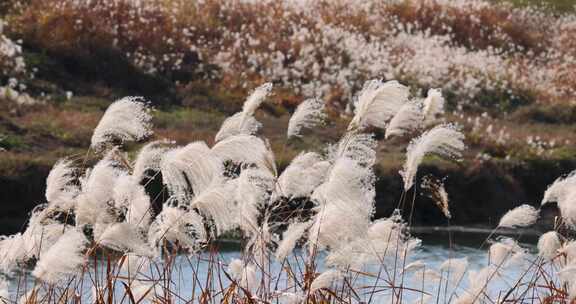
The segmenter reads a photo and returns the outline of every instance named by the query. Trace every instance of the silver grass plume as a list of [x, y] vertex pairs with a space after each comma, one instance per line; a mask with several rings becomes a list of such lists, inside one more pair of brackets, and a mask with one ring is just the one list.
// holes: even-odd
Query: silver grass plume
[[282, 240], [279, 244], [275, 254], [277, 260], [282, 261], [289, 256], [289, 255], [294, 249], [298, 241], [304, 234], [307, 229], [312, 225], [311, 221], [307, 222], [295, 222], [289, 225], [287, 229], [283, 234]]
[[365, 215], [369, 217], [372, 215], [375, 193], [374, 184], [376, 179], [373, 171], [371, 167], [361, 166], [355, 161], [346, 157], [341, 157], [334, 164], [324, 182], [320, 186], [316, 188], [312, 195], [312, 199], [321, 205], [328, 203], [332, 205], [337, 205], [345, 209], [351, 208], [349, 212], [357, 212]]
[[141, 233], [137, 230], [135, 226], [125, 222], [124, 222], [111, 225], [102, 233], [96, 241], [99, 245], [124, 253], [133, 253], [144, 256], [152, 256], [153, 254], [151, 248], [146, 243]]
[[445, 190], [444, 183], [440, 180], [437, 179], [430, 175], [427, 175], [422, 179], [421, 188], [427, 191], [429, 196], [435, 203], [440, 209], [446, 218], [451, 219], [451, 214], [449, 208], [449, 200], [447, 191]]
[[76, 217], [76, 222], [77, 226], [95, 223], [98, 217], [108, 209], [108, 203], [112, 201], [113, 195], [113, 191], [117, 178], [126, 172], [117, 167], [117, 163], [112, 160], [112, 156], [109, 154], [95, 165], [92, 170], [86, 173], [85, 181], [82, 184], [82, 192], [77, 196]]
[[142, 97], [126, 97], [112, 103], [106, 111], [95, 129], [91, 141], [91, 148], [99, 150], [112, 140], [118, 140], [122, 142], [140, 140], [148, 136], [152, 133], [151, 128], [151, 121], [152, 117], [150, 113], [150, 109]]
[[504, 237], [497, 242], [491, 245], [489, 249], [489, 257], [490, 263], [500, 269], [510, 266], [517, 263], [521, 261], [524, 256], [526, 251], [518, 245], [517, 241], [510, 238]]
[[404, 104], [391, 120], [387, 128], [386, 127], [385, 138], [387, 139], [393, 136], [401, 137], [412, 132], [417, 130], [421, 128], [424, 121], [423, 103], [419, 100], [413, 100]]
[[254, 135], [263, 125], [255, 119], [254, 115], [256, 111], [264, 101], [270, 94], [272, 89], [272, 83], [265, 83], [254, 90], [248, 97], [244, 103], [242, 111], [235, 114], [225, 120], [215, 137], [215, 142], [221, 141], [229, 137], [239, 135]]
[[287, 168], [283, 171], [278, 179], [277, 188], [277, 193], [279, 193], [285, 197], [289, 198], [306, 197], [310, 195], [314, 190], [318, 186], [323, 182], [331, 165], [328, 161], [324, 161], [320, 154], [313, 152], [303, 152], [291, 161]]
[[147, 194], [145, 188], [131, 175], [124, 174], [118, 178], [116, 184], [113, 189], [113, 198], [116, 209], [126, 210], [125, 217], [126, 222], [143, 230], [147, 230], [152, 218], [152, 212], [150, 198]]
[[241, 135], [255, 135], [262, 126], [262, 125], [256, 118], [243, 112], [239, 112], [227, 118], [222, 124], [221, 128], [215, 136], [215, 142], [221, 141], [232, 136]]
[[273, 164], [270, 163], [270, 151], [266, 142], [263, 140], [257, 137], [249, 135], [238, 135], [229, 137], [219, 142], [211, 148], [214, 154], [223, 161], [231, 161], [238, 164], [254, 164], [263, 169], [268, 169], [272, 172], [276, 169], [270, 168]]
[[233, 280], [235, 280], [240, 287], [248, 291], [251, 291], [256, 289], [258, 285], [256, 274], [256, 266], [250, 263], [245, 264], [245, 263], [238, 259], [233, 259], [229, 264], [228, 268], [228, 272]]
[[23, 263], [32, 257], [32, 253], [28, 251], [26, 247], [25, 240], [20, 232], [10, 236], [0, 236], [0, 270], [4, 273], [9, 273], [13, 271], [18, 265]]
[[127, 277], [133, 279], [137, 279], [145, 276], [147, 272], [149, 272], [151, 268], [151, 262], [150, 264], [151, 259], [149, 257], [143, 256], [133, 253], [125, 253], [120, 260], [119, 258], [118, 264]]
[[313, 280], [310, 286], [310, 292], [314, 292], [319, 290], [322, 289], [330, 288], [331, 285], [336, 281], [342, 278], [343, 274], [338, 270], [334, 269], [330, 269], [325, 271]]
[[370, 80], [365, 83], [363, 88], [357, 98], [355, 106], [355, 115], [349, 125], [348, 130], [362, 129], [371, 126], [383, 129], [386, 127], [386, 123], [398, 112], [409, 96], [409, 88], [395, 81], [382, 82], [381, 80]]
[[547, 189], [544, 194], [541, 204], [543, 205], [549, 202], [557, 202], [561, 200], [565, 199], [569, 192], [576, 188], [576, 170], [564, 177], [561, 177], [555, 180]]
[[328, 154], [329, 154], [329, 158], [332, 162], [336, 162], [340, 158], [345, 157], [356, 161], [359, 165], [369, 167], [373, 166], [376, 160], [376, 151], [377, 143], [372, 134], [358, 133], [354, 133], [350, 132], [343, 136], [341, 140], [338, 143], [335, 149], [329, 149]]
[[199, 195], [195, 197], [191, 204], [191, 208], [197, 208], [201, 214], [213, 221], [216, 229], [216, 236], [218, 236], [237, 227], [238, 223], [237, 214], [238, 216], [238, 208], [234, 199], [234, 195], [237, 187], [237, 180], [232, 180], [228, 181], [224, 181], [221, 183], [214, 183], [206, 190]]
[[570, 189], [566, 195], [564, 195], [558, 199], [558, 208], [559, 208], [563, 223], [564, 223], [572, 228], [576, 228], [576, 188], [572, 188], [574, 189]]
[[453, 288], [457, 288], [459, 284], [462, 280], [467, 269], [469, 264], [468, 258], [452, 258], [446, 260], [441, 264], [439, 269], [443, 272], [447, 273], [448, 279]]
[[243, 232], [248, 235], [251, 236], [257, 233], [259, 229], [258, 218], [261, 209], [268, 204], [270, 197], [270, 193], [273, 189], [275, 181], [273, 176], [268, 171], [256, 168], [247, 168], [242, 171], [238, 179], [238, 183], [236, 189], [235, 197], [239, 210], [239, 225]]
[[423, 102], [424, 105], [423, 110], [423, 120], [425, 126], [429, 126], [433, 124], [437, 121], [438, 117], [444, 113], [444, 109], [445, 101], [440, 89], [429, 89], [426, 98]]
[[539, 216], [539, 211], [533, 207], [527, 204], [523, 204], [507, 212], [501, 219], [497, 227], [511, 228], [518, 227], [526, 227], [534, 224], [537, 220]]
[[537, 245], [538, 251], [538, 255], [542, 257], [547, 260], [551, 260], [558, 255], [558, 251], [561, 247], [561, 241], [559, 236], [556, 231], [550, 231], [541, 235], [538, 241]]
[[37, 224], [33, 224], [31, 223], [22, 235], [25, 251], [25, 256], [30, 257], [41, 258], [44, 253], [54, 244], [56, 243], [66, 230], [74, 228], [72, 226], [60, 224], [61, 223]]
[[446, 158], [460, 159], [465, 146], [464, 141], [464, 134], [460, 131], [458, 127], [452, 124], [441, 124], [427, 131], [417, 138], [411, 141], [407, 148], [406, 159], [403, 168], [400, 173], [404, 181], [404, 191], [409, 190], [413, 185], [419, 165], [427, 154], [434, 154]]
[[[165, 153], [161, 159], [160, 166], [164, 183], [172, 196], [184, 198], [189, 198], [199, 194], [206, 190], [210, 185], [223, 177], [224, 167], [222, 162], [216, 154], [204, 142], [198, 141], [182, 147], [175, 148]], [[192, 189], [188, 189], [191, 185]]]
[[406, 265], [403, 270], [403, 273], [408, 273], [417, 271], [425, 268], [426, 266], [427, 265], [420, 260], [416, 260], [418, 261], [415, 261]]
[[46, 187], [45, 196], [49, 204], [58, 205], [65, 209], [72, 207], [75, 198], [79, 192], [78, 186], [74, 184], [76, 179], [75, 173], [76, 169], [71, 160], [61, 159], [54, 165], [49, 174], [46, 181]]
[[296, 137], [300, 137], [302, 129], [307, 128], [313, 128], [322, 123], [326, 117], [325, 110], [325, 103], [321, 99], [315, 98], [310, 98], [299, 104], [289, 121], [287, 133], [287, 138]]
[[468, 287], [457, 299], [456, 297], [455, 303], [460, 304], [464, 304], [485, 303], [484, 299], [484, 292], [487, 288], [492, 278], [496, 275], [498, 271], [498, 267], [493, 265], [488, 265], [480, 270], [476, 272], [477, 271], [470, 271], [468, 274]]
[[146, 144], [140, 149], [132, 166], [133, 168], [133, 176], [139, 181], [145, 178], [153, 178], [150, 176], [146, 176], [146, 170], [160, 171], [160, 164], [163, 154], [169, 150], [168, 145], [173, 143], [168, 140], [157, 140]]
[[38, 262], [32, 274], [37, 278], [47, 283], [52, 284], [59, 282], [69, 276], [75, 275], [85, 263], [85, 257], [83, 253], [88, 243], [87, 239], [81, 231], [71, 229], [66, 232], [41, 258]]
[[253, 116], [255, 112], [260, 106], [264, 102], [265, 98], [269, 96], [273, 87], [272, 83], [264, 83], [258, 87], [252, 92], [244, 103], [242, 112], [246, 115]]
[[173, 243], [177, 243], [183, 248], [193, 252], [197, 250], [207, 239], [207, 235], [202, 218], [200, 215], [193, 211], [188, 211], [178, 207], [170, 206], [174, 202], [168, 201], [164, 205], [162, 210], [150, 226], [148, 233], [148, 243], [157, 248], [162, 248], [164, 240]]
[[420, 240], [410, 237], [407, 231], [406, 223], [404, 223], [398, 210], [390, 218], [382, 219], [373, 222], [353, 239], [346, 241], [334, 250], [332, 250], [326, 259], [326, 264], [330, 266], [336, 266], [344, 268], [351, 267], [355, 269], [359, 269], [367, 263], [387, 261], [393, 262], [393, 259], [399, 258], [394, 253], [401, 252], [407, 254], [420, 245]]

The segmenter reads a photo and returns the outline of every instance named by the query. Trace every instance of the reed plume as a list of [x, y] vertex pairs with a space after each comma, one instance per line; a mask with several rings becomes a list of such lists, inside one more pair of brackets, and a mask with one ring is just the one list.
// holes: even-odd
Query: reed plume
[[507, 212], [501, 219], [498, 225], [498, 227], [512, 228], [517, 227], [525, 227], [533, 225], [538, 219], [539, 215], [539, 211], [530, 205], [524, 204], [513, 209]]
[[359, 94], [355, 103], [355, 114], [348, 127], [348, 130], [363, 129], [369, 126], [384, 129], [389, 120], [396, 114], [407, 100], [409, 93], [408, 87], [402, 85], [396, 81], [383, 82], [380, 80], [370, 80], [365, 83], [363, 89]]
[[404, 190], [407, 191], [413, 186], [418, 167], [426, 155], [433, 154], [447, 158], [456, 159], [460, 158], [465, 147], [463, 142], [464, 136], [456, 125], [449, 124], [441, 124], [424, 133], [419, 137], [411, 141], [407, 148], [406, 159], [403, 168], [400, 173], [404, 181]]
[[289, 121], [287, 132], [287, 138], [296, 137], [300, 137], [302, 129], [307, 128], [313, 128], [322, 123], [326, 117], [325, 110], [325, 103], [321, 99], [315, 98], [310, 98], [299, 104], [295, 111], [292, 115]]
[[122, 142], [139, 140], [143, 139], [151, 134], [151, 111], [144, 99], [141, 97], [126, 97], [111, 104], [104, 114], [94, 131], [91, 140], [91, 147], [97, 150], [101, 149], [106, 145], [118, 141]]

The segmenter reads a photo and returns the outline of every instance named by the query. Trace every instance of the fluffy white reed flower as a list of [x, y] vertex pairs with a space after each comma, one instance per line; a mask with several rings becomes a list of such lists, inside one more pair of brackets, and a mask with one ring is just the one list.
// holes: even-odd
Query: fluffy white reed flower
[[564, 267], [558, 272], [558, 276], [561, 282], [568, 285], [568, 294], [570, 301], [571, 301], [576, 298], [576, 264], [572, 263], [573, 264], [569, 264]]
[[339, 142], [335, 150], [329, 151], [329, 159], [333, 162], [340, 158], [345, 157], [356, 161], [360, 166], [370, 167], [374, 165], [376, 158], [376, 151], [377, 143], [372, 134], [356, 133], [347, 133]]
[[76, 216], [76, 222], [77, 226], [89, 224], [94, 224], [100, 215], [108, 209], [107, 203], [113, 199], [113, 191], [116, 181], [124, 172], [117, 167], [115, 162], [111, 158], [110, 154], [97, 163], [90, 172], [87, 172], [87, 176], [82, 184], [82, 193], [77, 197]]
[[544, 194], [541, 204], [543, 205], [549, 202], [558, 202], [565, 199], [568, 194], [574, 189], [576, 188], [576, 170], [564, 177], [561, 177], [555, 180], [547, 189]]
[[359, 258], [359, 253], [365, 253], [369, 248], [367, 239], [362, 238], [358, 240], [358, 235], [365, 235], [370, 225], [370, 218], [364, 215], [347, 209], [337, 205], [328, 204], [320, 209], [314, 217], [314, 223], [308, 232], [308, 245], [311, 252], [315, 250], [321, 250], [327, 247], [331, 249], [330, 256], [326, 258], [326, 265], [342, 266], [355, 265], [359, 263], [364, 263], [364, 260]]
[[146, 273], [150, 271], [150, 261], [149, 257], [139, 255], [132, 253], [127, 253], [117, 262], [121, 267], [122, 271], [126, 273], [127, 277], [133, 279], [138, 279], [142, 275], [146, 275]]
[[453, 258], [445, 260], [440, 266], [440, 270], [447, 273], [448, 279], [453, 286], [454, 284], [454, 288], [458, 287], [457, 285], [460, 283], [469, 265], [468, 258]]
[[82, 232], [77, 230], [72, 229], [63, 234], [58, 241], [41, 257], [32, 273], [35, 277], [49, 284], [54, 284], [71, 275], [75, 275], [79, 269], [85, 262], [85, 257], [83, 253], [88, 242], [86, 238]]
[[331, 285], [336, 281], [342, 278], [342, 273], [338, 270], [334, 269], [330, 269], [325, 271], [314, 279], [311, 284], [310, 287], [310, 292], [314, 292], [321, 289], [325, 289], [330, 288]]
[[150, 247], [146, 243], [142, 236], [135, 226], [125, 222], [124, 222], [111, 225], [102, 233], [96, 241], [100, 245], [120, 252], [127, 253], [129, 252], [144, 256], [151, 256], [153, 255]]
[[75, 178], [75, 169], [72, 161], [65, 159], [61, 159], [54, 165], [49, 174], [46, 181], [46, 186], [45, 197], [50, 204], [62, 205], [63, 209], [66, 209], [72, 206], [75, 197], [79, 192], [78, 186], [74, 185]]
[[150, 226], [148, 233], [148, 243], [152, 246], [159, 248], [163, 245], [164, 240], [173, 243], [177, 243], [185, 249], [192, 251], [198, 250], [199, 246], [207, 240], [207, 235], [202, 218], [200, 215], [193, 211], [189, 211], [176, 207], [171, 206], [172, 202], [168, 201], [164, 205], [162, 210]]
[[255, 234], [258, 230], [258, 217], [260, 214], [260, 209], [267, 204], [270, 198], [270, 194], [274, 186], [274, 178], [268, 171], [256, 168], [247, 168], [242, 171], [238, 179], [238, 184], [236, 189], [235, 198], [238, 204], [240, 213], [239, 216], [239, 225], [243, 232], [249, 235]]
[[417, 260], [406, 265], [403, 270], [404, 273], [408, 273], [417, 271], [425, 268], [426, 266], [427, 265], [420, 260]]
[[573, 188], [567, 191], [569, 192], [558, 199], [558, 206], [563, 222], [573, 228], [576, 228], [576, 188]]
[[264, 83], [255, 89], [249, 96], [245, 102], [243, 106], [243, 112], [248, 115], [253, 116], [255, 112], [260, 106], [264, 102], [265, 98], [269, 96], [273, 87], [272, 83]]
[[95, 149], [100, 149], [110, 141], [117, 140], [123, 142], [127, 141], [140, 140], [148, 136], [152, 133], [150, 124], [152, 117], [150, 113], [150, 109], [147, 105], [142, 97], [126, 97], [111, 104], [106, 111], [94, 131], [91, 141], [91, 147]]
[[21, 263], [27, 260], [27, 259], [33, 254], [27, 251], [25, 242], [23, 237], [21, 233], [19, 233], [9, 236], [0, 236], [0, 270], [5, 273], [9, 273]]
[[512, 228], [517, 227], [526, 227], [534, 224], [537, 220], [539, 216], [539, 211], [533, 207], [527, 204], [523, 204], [507, 212], [501, 219], [498, 225], [498, 227]]
[[66, 230], [72, 229], [72, 226], [65, 225], [58, 223], [52, 223], [44, 225], [31, 222], [22, 236], [25, 248], [26, 256], [40, 258], [52, 245], [56, 243]]
[[313, 200], [320, 204], [329, 202], [335, 205], [339, 204], [343, 209], [347, 209], [351, 212], [356, 212], [368, 216], [372, 216], [375, 193], [374, 185], [375, 181], [375, 175], [371, 168], [362, 166], [355, 161], [345, 157], [341, 157], [336, 162], [331, 169], [324, 183], [319, 186], [314, 192], [312, 196]]
[[214, 152], [207, 146], [205, 142], [198, 141], [189, 144], [183, 147], [173, 149], [164, 154], [160, 163], [160, 166], [164, 183], [167, 187], [172, 196], [183, 197], [190, 197], [198, 195], [204, 191], [214, 182], [216, 182], [223, 177], [224, 166], [222, 162]]
[[133, 176], [139, 181], [145, 178], [151, 178], [151, 176], [146, 176], [146, 170], [160, 171], [160, 164], [163, 154], [170, 149], [166, 146], [173, 142], [166, 140], [156, 140], [158, 141], [153, 141], [143, 146], [139, 151], [134, 162], [133, 167]]
[[389, 124], [386, 129], [385, 136], [386, 139], [392, 136], [403, 136], [407, 134], [416, 130], [420, 129], [424, 120], [423, 105], [420, 100], [413, 100], [404, 104], [391, 120]]
[[303, 128], [313, 128], [322, 123], [326, 117], [325, 110], [325, 103], [321, 99], [315, 98], [310, 98], [299, 104], [289, 121], [287, 133], [288, 138], [301, 136], [301, 132]]
[[576, 261], [576, 241], [572, 240], [563, 243], [560, 249], [558, 249], [558, 253], [566, 255], [566, 259], [568, 263], [572, 263], [572, 262]]
[[280, 294], [279, 298], [281, 302], [281, 303], [290, 304], [299, 304], [304, 302], [306, 298], [304, 294], [288, 292], [284, 292]]
[[270, 168], [271, 172], [275, 170], [275, 164], [271, 164], [270, 156], [271, 150], [270, 152], [265, 141], [257, 137], [249, 135], [238, 135], [229, 137], [213, 146], [212, 150], [216, 156], [220, 158], [223, 161], [231, 161], [237, 164], [255, 164], [260, 168]]
[[444, 107], [445, 101], [442, 95], [441, 90], [437, 89], [429, 89], [427, 94], [427, 98], [423, 102], [424, 106], [423, 109], [423, 113], [424, 125], [428, 126], [436, 122], [438, 116], [444, 113]]
[[241, 135], [255, 135], [262, 126], [262, 125], [256, 118], [243, 112], [239, 112], [229, 117], [223, 122], [221, 127], [215, 136], [215, 142], [221, 141], [232, 136]]
[[384, 129], [388, 121], [398, 112], [409, 96], [409, 88], [395, 81], [382, 82], [381, 80], [370, 80], [365, 83], [363, 89], [359, 94], [355, 104], [355, 115], [349, 125], [347, 130], [362, 129], [371, 126]]
[[256, 269], [255, 265], [251, 264], [244, 264], [240, 259], [235, 259], [230, 262], [228, 267], [228, 271], [232, 279], [236, 281], [240, 287], [248, 291], [256, 290], [258, 283], [256, 273]]
[[308, 222], [297, 222], [290, 224], [285, 232], [283, 233], [282, 240], [279, 244], [275, 254], [277, 261], [283, 261], [292, 252], [298, 241], [304, 234], [304, 233], [312, 224], [311, 220]]
[[[395, 253], [402, 252], [407, 254], [420, 245], [420, 240], [411, 238], [405, 233], [407, 225], [403, 222], [399, 213], [395, 212], [390, 218], [378, 220], [372, 223], [364, 218], [355, 218], [358, 216], [351, 216], [348, 218], [333, 216], [322, 219], [337, 222], [339, 221], [345, 229], [334, 226], [322, 225], [325, 227], [342, 230], [337, 232], [327, 230], [326, 235], [319, 234], [324, 238], [323, 242], [330, 240], [330, 245], [331, 251], [326, 260], [326, 264], [330, 266], [336, 266], [346, 268], [350, 267], [357, 269], [368, 263], [374, 262], [379, 263], [386, 259], [397, 259]], [[312, 227], [312, 232], [316, 227]], [[346, 210], [341, 208], [337, 210]]]
[[239, 279], [241, 276], [244, 265], [242, 261], [243, 260], [237, 259], [232, 259], [228, 265], [227, 271], [233, 279]]
[[525, 252], [525, 250], [520, 247], [516, 241], [510, 238], [505, 237], [499, 241], [491, 245], [489, 249], [489, 258], [491, 265], [501, 268], [506, 267], [516, 262], [518, 262]]
[[465, 146], [464, 141], [464, 135], [457, 126], [450, 124], [441, 124], [427, 131], [417, 138], [411, 141], [407, 148], [406, 159], [403, 168], [400, 173], [404, 181], [404, 187], [405, 191], [409, 190], [413, 185], [414, 181], [419, 165], [427, 154], [435, 154], [442, 157], [451, 158], [460, 158]]
[[548, 260], [553, 259], [558, 253], [558, 251], [561, 247], [561, 242], [557, 232], [555, 231], [550, 231], [541, 235], [538, 241], [537, 247], [538, 249], [538, 255]]
[[441, 274], [435, 270], [426, 268], [423, 267], [414, 271], [413, 281], [417, 283], [419, 283], [423, 281], [428, 282], [432, 281], [433, 282], [437, 282], [441, 280], [442, 278]]
[[151, 207], [150, 198], [146, 193], [145, 188], [132, 176], [126, 174], [119, 177], [113, 191], [113, 198], [116, 208], [126, 210], [125, 219], [130, 224], [143, 229], [147, 229], [151, 221]]
[[483, 303], [484, 292], [489, 285], [492, 280], [496, 275], [498, 271], [498, 267], [494, 265], [490, 265], [483, 268], [479, 272], [473, 271], [469, 271], [468, 277], [468, 281], [469, 285], [467, 290], [459, 297], [456, 299], [455, 303], [462, 304], [466, 304]]
[[277, 192], [283, 196], [288, 198], [305, 197], [309, 196], [314, 190], [319, 185], [323, 182], [331, 164], [327, 161], [323, 161], [322, 157], [318, 153], [312, 152], [303, 152], [291, 161], [287, 168], [283, 171], [278, 179], [277, 188]]
[[213, 221], [216, 229], [216, 236], [231, 230], [238, 226], [238, 221], [237, 217], [238, 213], [238, 209], [234, 199], [234, 195], [236, 191], [237, 184], [237, 180], [232, 180], [219, 183], [215, 183], [213, 184], [201, 194], [195, 197], [190, 206], [197, 209], [204, 215]]

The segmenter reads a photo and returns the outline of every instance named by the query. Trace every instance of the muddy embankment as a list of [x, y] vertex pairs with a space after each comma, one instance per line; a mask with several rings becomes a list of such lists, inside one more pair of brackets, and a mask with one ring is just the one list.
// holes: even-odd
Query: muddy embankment
[[[520, 204], [528, 203], [539, 207], [542, 196], [548, 185], [558, 177], [567, 174], [576, 168], [576, 158], [572, 160], [534, 160], [519, 162], [486, 162], [456, 166], [422, 165], [419, 171], [419, 177], [429, 174], [439, 177], [445, 177], [445, 186], [450, 198], [451, 225], [492, 227], [506, 211]], [[29, 213], [35, 206], [44, 202], [45, 179], [51, 167], [42, 165], [32, 165], [9, 177], [0, 171], [0, 234], [14, 233], [23, 229]], [[388, 216], [398, 206], [402, 192], [402, 180], [395, 169], [381, 170], [377, 168], [376, 201], [376, 217]], [[411, 202], [415, 202], [413, 225], [419, 226], [447, 226], [447, 221], [431, 199], [417, 189], [414, 200], [414, 190], [407, 192], [404, 207], [404, 214], [409, 214]], [[546, 223], [550, 223], [556, 211], [553, 205], [544, 209], [542, 213], [545, 220], [538, 224], [545, 230]]]

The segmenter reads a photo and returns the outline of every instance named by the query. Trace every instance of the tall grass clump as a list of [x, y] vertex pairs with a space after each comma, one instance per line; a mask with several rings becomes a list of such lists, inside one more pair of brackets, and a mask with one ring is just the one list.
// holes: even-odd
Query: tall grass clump
[[[402, 109], [411, 97], [408, 88], [395, 81], [370, 80], [358, 95], [354, 117], [339, 141], [317, 150], [301, 152], [282, 172], [278, 170], [275, 153], [266, 139], [259, 137], [256, 131], [238, 127], [253, 120], [253, 114], [272, 91], [271, 84], [260, 86], [246, 100], [243, 111], [226, 120], [212, 147], [201, 140], [180, 146], [168, 140], [159, 139], [146, 144], [132, 157], [125, 153], [126, 143], [151, 137], [150, 108], [143, 98], [121, 99], [111, 104], [95, 130], [89, 154], [95, 154], [100, 158], [92, 167], [84, 160], [73, 158], [62, 159], [55, 164], [47, 180], [46, 202], [33, 209], [25, 231], [0, 239], [1, 298], [7, 302], [39, 303], [88, 301], [98, 303], [137, 302], [261, 303], [366, 303], [386, 301], [403, 304], [408, 301], [436, 303], [497, 303], [534, 301], [568, 303], [576, 296], [574, 284], [574, 243], [565, 233], [576, 221], [571, 208], [575, 193], [569, 176], [554, 183], [546, 193], [544, 203], [556, 199], [563, 214], [554, 231], [543, 234], [538, 244], [539, 256], [534, 257], [513, 238], [489, 238], [488, 259], [480, 270], [472, 269], [467, 259], [449, 257], [437, 268], [414, 258], [422, 241], [410, 234], [412, 212], [415, 207], [419, 164], [430, 154], [455, 162], [465, 149], [464, 137], [456, 125], [441, 122], [438, 118], [442, 95], [431, 91], [434, 100], [412, 110], [419, 112], [410, 133], [416, 136], [406, 148], [406, 162], [401, 173], [406, 187], [394, 211], [388, 218], [374, 219], [376, 177], [373, 168], [379, 143], [370, 132], [377, 129], [385, 131], [406, 114]], [[300, 136], [301, 127], [317, 129], [318, 118], [325, 118], [323, 99], [307, 100], [290, 121], [288, 136]], [[539, 217], [538, 210], [528, 206], [521, 206], [505, 214], [499, 227], [530, 226]], [[428, 175], [421, 187], [428, 191], [447, 218], [451, 218], [447, 193], [442, 182]], [[241, 254], [232, 260], [223, 257], [218, 242], [229, 235], [237, 235], [241, 244]], [[160, 190], [149, 187], [153, 183], [161, 186]]]

